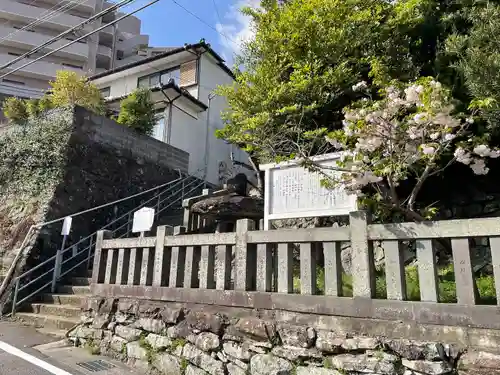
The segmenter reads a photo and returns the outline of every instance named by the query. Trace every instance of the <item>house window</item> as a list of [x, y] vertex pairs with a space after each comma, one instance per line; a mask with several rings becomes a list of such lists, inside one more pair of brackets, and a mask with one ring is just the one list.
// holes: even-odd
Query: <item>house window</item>
[[175, 68], [153, 73], [147, 76], [140, 77], [138, 80], [138, 88], [147, 88], [155, 86], [160, 83], [163, 85], [167, 84], [172, 78], [177, 86], [180, 84], [180, 67]]
[[101, 95], [105, 98], [110, 96], [110, 87], [106, 87], [101, 89], [100, 90]]
[[165, 130], [165, 116], [163, 111], [161, 111], [161, 112], [157, 114], [156, 119], [157, 120], [155, 125], [153, 129], [152, 137], [160, 141], [165, 142], [164, 136]]

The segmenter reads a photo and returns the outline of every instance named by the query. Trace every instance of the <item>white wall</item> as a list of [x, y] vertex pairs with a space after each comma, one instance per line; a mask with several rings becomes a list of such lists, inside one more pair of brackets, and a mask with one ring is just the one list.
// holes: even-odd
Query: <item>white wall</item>
[[[226, 178], [243, 171], [247, 176], [255, 181], [254, 175], [246, 169], [237, 166], [233, 167], [230, 158], [231, 149], [233, 152], [235, 160], [249, 164], [247, 154], [237, 147], [228, 144], [215, 136], [215, 131], [224, 127], [221, 116], [221, 112], [227, 109], [227, 103], [224, 97], [217, 96], [211, 100], [210, 107], [209, 134], [209, 162], [208, 175], [210, 181], [215, 180], [219, 181], [219, 174], [219, 166], [220, 162], [224, 162], [227, 167], [225, 174]], [[208, 104], [208, 95], [219, 85], [231, 84], [234, 80], [228, 74], [217, 65], [217, 61], [208, 53], [202, 55], [200, 66], [199, 99]]]
[[[226, 179], [240, 172], [244, 172], [255, 181], [254, 176], [249, 170], [241, 167], [232, 168], [231, 157], [231, 150], [234, 150], [234, 159], [248, 164], [248, 158], [245, 152], [215, 137], [215, 131], [224, 127], [221, 117], [221, 112], [227, 108], [226, 100], [222, 97], [215, 96], [209, 103], [209, 96], [218, 85], [231, 84], [234, 80], [222, 69], [217, 65], [217, 61], [208, 53], [204, 53], [201, 57], [199, 79], [198, 85], [194, 85], [186, 88], [189, 93], [208, 106], [210, 103], [210, 110], [198, 113], [186, 105], [186, 99], [179, 99], [174, 102], [171, 121], [165, 120], [166, 127], [171, 126], [166, 132], [170, 134], [170, 138], [162, 140], [189, 153], [189, 174], [203, 175], [199, 172], [205, 167], [205, 156], [208, 151], [208, 163], [206, 180], [212, 184], [219, 185], [225, 183]], [[138, 78], [147, 74], [179, 64], [179, 60], [166, 63], [155, 69], [147, 66], [137, 68], [96, 79], [94, 82], [99, 88], [110, 87], [110, 95], [115, 98], [129, 93], [136, 89]], [[207, 115], [211, 115], [208, 122], [208, 147], [206, 147], [207, 127]], [[219, 167], [222, 161], [225, 165], [227, 170], [220, 172]]]

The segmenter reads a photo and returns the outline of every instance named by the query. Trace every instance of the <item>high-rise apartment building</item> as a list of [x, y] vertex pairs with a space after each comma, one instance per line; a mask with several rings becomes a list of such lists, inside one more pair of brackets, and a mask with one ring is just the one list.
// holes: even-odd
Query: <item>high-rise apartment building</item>
[[[141, 56], [137, 53], [148, 46], [149, 37], [140, 33], [141, 21], [136, 17], [130, 16], [79, 42], [73, 44], [4, 78], [0, 83], [0, 96], [38, 97], [49, 87], [48, 82], [55, 77], [57, 70], [72, 70], [84, 75], [94, 75], [137, 60]], [[104, 9], [111, 7], [113, 3], [101, 0], [0, 0], [0, 65], [4, 64], [61, 33], [75, 26]], [[51, 51], [105, 24], [115, 20], [125, 14], [115, 11], [88, 25], [83, 29], [47, 47], [44, 52]], [[25, 59], [12, 67], [18, 67], [30, 60]], [[36, 20], [37, 23], [31, 27], [24, 28]], [[0, 73], [9, 72], [8, 68]]]

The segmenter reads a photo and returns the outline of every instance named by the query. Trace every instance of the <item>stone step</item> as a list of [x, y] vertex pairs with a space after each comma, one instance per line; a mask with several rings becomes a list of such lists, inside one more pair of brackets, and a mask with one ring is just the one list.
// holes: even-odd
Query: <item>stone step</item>
[[90, 286], [91, 282], [91, 278], [89, 277], [74, 277], [70, 280], [70, 284], [74, 286]]
[[61, 294], [70, 294], [74, 295], [83, 294], [90, 294], [90, 286], [80, 286], [64, 285], [62, 286], [58, 286], [57, 288], [57, 292]]
[[33, 303], [26, 307], [26, 312], [35, 313], [37, 314], [57, 316], [73, 318], [77, 318], [81, 315], [81, 310], [79, 306], [71, 305], [55, 304]]
[[51, 315], [45, 315], [33, 313], [26, 313], [22, 312], [16, 314], [15, 317], [24, 324], [25, 324], [39, 328], [46, 328], [54, 330], [69, 330], [76, 326], [76, 325], [80, 323], [80, 318], [73, 318], [63, 317]]
[[48, 328], [37, 328], [37, 331], [45, 335], [50, 336], [61, 339], [67, 338], [66, 337], [67, 330], [64, 329], [64, 330]]
[[44, 303], [48, 303], [62, 305], [70, 305], [80, 307], [84, 303], [87, 298], [92, 296], [89, 294], [45, 294], [41, 296], [41, 301]]

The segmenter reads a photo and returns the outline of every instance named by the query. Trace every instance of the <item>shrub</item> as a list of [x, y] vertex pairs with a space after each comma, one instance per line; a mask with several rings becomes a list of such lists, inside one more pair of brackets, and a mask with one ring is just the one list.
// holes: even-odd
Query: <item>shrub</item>
[[22, 99], [14, 97], [8, 97], [4, 102], [2, 106], [2, 110], [5, 116], [11, 123], [20, 125], [25, 124], [29, 117], [26, 102]]
[[129, 127], [141, 134], [151, 135], [156, 122], [155, 116], [154, 105], [153, 100], [152, 102], [150, 91], [146, 89], [138, 89], [121, 101], [121, 107], [117, 122], [121, 124]]

